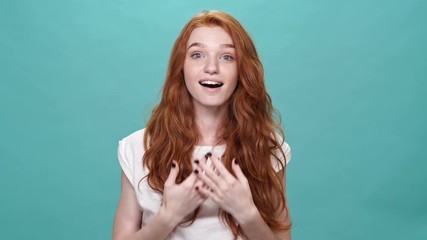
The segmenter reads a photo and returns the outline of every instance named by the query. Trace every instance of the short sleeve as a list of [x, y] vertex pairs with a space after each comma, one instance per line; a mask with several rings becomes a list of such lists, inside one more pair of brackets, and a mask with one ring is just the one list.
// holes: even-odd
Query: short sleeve
[[[278, 148], [276, 152], [277, 154], [277, 155], [282, 163], [286, 165], [290, 163], [289, 162], [292, 156], [291, 149], [291, 148], [288, 143], [282, 140], [282, 138], [278, 135], [277, 134], [279, 141], [283, 141], [283, 142], [281, 146], [282, 152], [283, 150], [284, 156], [282, 153]], [[281, 170], [282, 168], [282, 166], [274, 159], [272, 159], [273, 166], [276, 171], [277, 172]]]
[[126, 176], [133, 186], [133, 175], [134, 177], [133, 168], [133, 164], [129, 161], [131, 161], [131, 158], [129, 158], [129, 154], [127, 154], [126, 150], [127, 150], [126, 146], [126, 142], [124, 138], [123, 140], [119, 141], [118, 150], [118, 159], [121, 167]]
[[[288, 143], [284, 142], [282, 146], [282, 149], [284, 153], [285, 154], [286, 164], [288, 164], [292, 156], [291, 149]], [[285, 159], [281, 159], [282, 161]]]

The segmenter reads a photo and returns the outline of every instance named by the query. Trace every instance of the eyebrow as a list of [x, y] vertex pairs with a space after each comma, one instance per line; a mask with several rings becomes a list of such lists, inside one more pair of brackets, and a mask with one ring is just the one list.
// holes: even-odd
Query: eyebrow
[[[191, 44], [190, 44], [188, 48], [186, 49], [190, 49], [192, 47], [198, 47], [205, 48], [208, 46], [204, 44], [196, 42], [195, 42]], [[220, 47], [223, 48], [234, 48], [236, 47], [232, 44], [220, 44]]]

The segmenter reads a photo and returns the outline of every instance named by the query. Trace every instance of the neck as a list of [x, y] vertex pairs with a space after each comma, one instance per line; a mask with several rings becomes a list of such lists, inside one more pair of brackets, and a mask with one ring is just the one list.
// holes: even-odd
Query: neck
[[222, 126], [223, 119], [225, 118], [227, 110], [227, 106], [214, 107], [210, 108], [202, 107], [195, 107], [195, 111], [196, 123], [201, 136], [201, 138], [198, 144], [201, 145], [215, 145], [217, 142], [217, 134]]

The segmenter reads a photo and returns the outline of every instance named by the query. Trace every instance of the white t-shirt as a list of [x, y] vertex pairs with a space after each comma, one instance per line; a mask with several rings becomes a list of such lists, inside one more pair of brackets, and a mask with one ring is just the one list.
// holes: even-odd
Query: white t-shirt
[[[145, 151], [143, 145], [143, 141], [145, 129], [142, 129], [131, 134], [120, 141], [118, 149], [118, 158], [122, 169], [128, 179], [135, 189], [136, 197], [140, 208], [143, 213], [142, 220], [142, 224], [144, 225], [151, 221], [159, 210], [162, 200], [162, 196], [150, 188], [146, 178], [140, 183], [141, 179], [148, 174], [148, 170], [143, 166], [142, 161]], [[194, 239], [215, 240], [222, 239], [220, 240], [233, 239], [232, 235], [226, 224], [221, 221], [218, 214], [219, 206], [210, 199], [207, 199], [202, 205], [201, 209], [196, 219], [192, 225], [185, 227], [176, 227], [174, 231], [169, 235], [169, 239], [174, 240]], [[225, 145], [219, 146], [196, 146], [193, 155], [193, 159], [201, 159], [207, 152], [214, 152], [218, 157], [222, 156], [225, 150]], [[286, 157], [286, 164], [291, 158], [291, 149], [285, 141], [282, 147]], [[278, 172], [280, 166], [276, 163], [274, 166]]]

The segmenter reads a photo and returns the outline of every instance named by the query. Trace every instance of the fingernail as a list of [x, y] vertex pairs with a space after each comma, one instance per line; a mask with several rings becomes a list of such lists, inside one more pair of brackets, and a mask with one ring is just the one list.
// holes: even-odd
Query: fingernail
[[172, 163], [172, 168], [175, 168], [176, 166], [176, 164], [174, 163]]
[[195, 190], [198, 191], [199, 189], [198, 185], [197, 187], [196, 185]]
[[193, 171], [195, 172], [194, 173], [197, 175], [199, 172], [197, 169]]
[[199, 164], [199, 160], [196, 159], [195, 161], [194, 159], [194, 163], [198, 165]]
[[235, 159], [234, 162], [237, 166], [239, 164], [237, 159]]
[[210, 153], [209, 151], [206, 155], [209, 157], [213, 156], [212, 155], [211, 151]]

